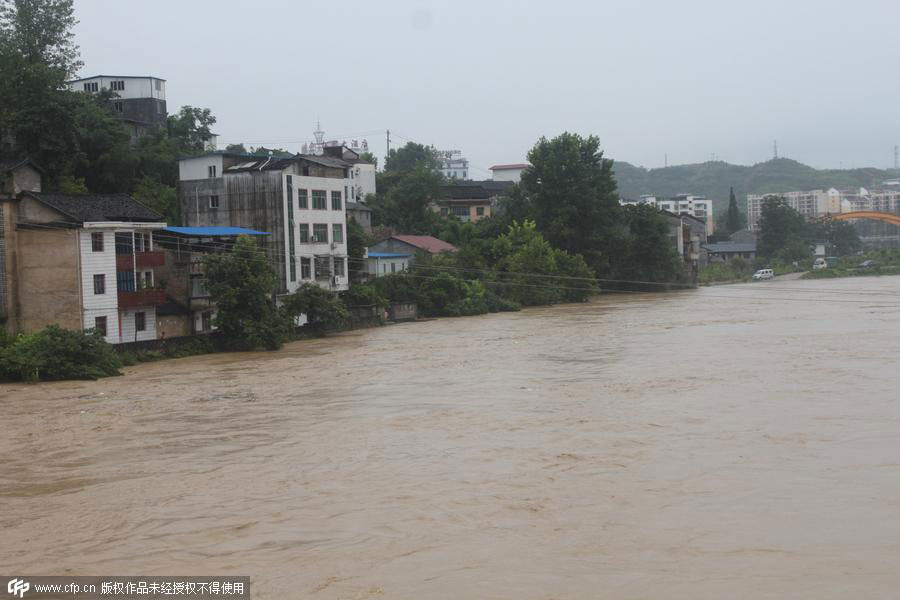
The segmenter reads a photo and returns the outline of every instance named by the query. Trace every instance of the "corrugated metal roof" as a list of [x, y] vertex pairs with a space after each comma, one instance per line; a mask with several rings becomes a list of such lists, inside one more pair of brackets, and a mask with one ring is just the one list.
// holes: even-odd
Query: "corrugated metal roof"
[[27, 195], [52, 208], [78, 222], [125, 221], [161, 222], [164, 218], [158, 213], [150, 209], [126, 194], [76, 194], [33, 192], [26, 192]]
[[454, 252], [458, 249], [453, 245], [432, 236], [412, 235], [395, 235], [391, 237], [415, 247], [426, 251], [433, 254], [448, 252]]
[[368, 252], [368, 258], [398, 258], [409, 257], [411, 254], [402, 253], [376, 252]]
[[238, 227], [218, 227], [214, 226], [204, 227], [173, 227], [166, 227], [163, 231], [185, 235], [200, 236], [228, 236], [251, 235], [269, 235], [269, 233]]

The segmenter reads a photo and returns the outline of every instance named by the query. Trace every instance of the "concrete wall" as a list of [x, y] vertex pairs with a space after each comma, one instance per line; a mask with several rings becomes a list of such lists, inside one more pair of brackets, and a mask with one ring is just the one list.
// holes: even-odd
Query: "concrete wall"
[[23, 191], [30, 191], [41, 192], [41, 173], [29, 165], [25, 164], [15, 169], [7, 178], [0, 174], [0, 193], [9, 194], [14, 196]]
[[[82, 328], [87, 329], [95, 328], [96, 317], [106, 317], [107, 327], [106, 341], [117, 344], [120, 340], [120, 324], [118, 304], [115, 243], [115, 229], [79, 230], [79, 247], [81, 259], [81, 282], [83, 313]], [[101, 294], [94, 294], [94, 275], [105, 275], [105, 292]], [[91, 233], [102, 233], [104, 242], [102, 251], [93, 251]]]
[[156, 320], [156, 326], [157, 334], [160, 339], [170, 339], [176, 337], [191, 335], [191, 320], [189, 315], [169, 315], [163, 316], [157, 315]]
[[521, 175], [524, 170], [523, 168], [518, 168], [516, 169], [496, 169], [492, 171], [492, 179], [495, 181], [506, 181], [519, 182], [521, 178]]
[[367, 195], [372, 194], [376, 194], [376, 172], [375, 165], [367, 163], [356, 163], [351, 170], [352, 172], [351, 184], [352, 182], [352, 191], [350, 200], [356, 202], [365, 201]]
[[70, 83], [69, 86], [72, 91], [85, 91], [84, 84], [97, 82], [99, 89], [110, 89], [112, 81], [124, 81], [124, 90], [115, 90], [119, 97], [128, 99], [135, 98], [153, 98], [165, 100], [166, 96], [166, 82], [152, 77], [114, 77], [98, 76]]
[[[116, 342], [129, 342], [144, 341], [156, 339], [157, 335], [157, 319], [154, 307], [128, 309], [119, 311], [119, 328], [122, 336]], [[144, 312], [145, 328], [142, 332], [136, 330], [136, 313]]]
[[[201, 156], [179, 160], [179, 181], [186, 181], [208, 179], [209, 175], [208, 166], [215, 166], [217, 177], [221, 177], [223, 172], [224, 164], [224, 159], [223, 155], [205, 155]], [[188, 223], [181, 223], [185, 225]]]

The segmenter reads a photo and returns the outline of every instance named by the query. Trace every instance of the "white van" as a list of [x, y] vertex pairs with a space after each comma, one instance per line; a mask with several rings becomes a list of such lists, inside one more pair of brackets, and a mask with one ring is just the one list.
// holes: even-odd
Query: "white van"
[[819, 257], [815, 259], [812, 267], [814, 270], [818, 270], [827, 268], [827, 262], [823, 257]]
[[754, 281], [766, 280], [774, 278], [775, 275], [773, 269], [763, 269], [756, 271], [752, 277]]

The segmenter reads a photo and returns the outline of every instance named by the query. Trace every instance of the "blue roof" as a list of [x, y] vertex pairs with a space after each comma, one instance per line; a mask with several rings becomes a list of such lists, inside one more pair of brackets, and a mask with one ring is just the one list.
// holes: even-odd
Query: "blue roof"
[[368, 255], [369, 258], [401, 258], [411, 256], [407, 253], [399, 253], [377, 252], [369, 252]]
[[251, 235], [269, 235], [269, 232], [263, 232], [245, 228], [237, 227], [175, 227], [171, 226], [164, 229], [164, 231], [185, 235], [204, 236], [228, 236]]

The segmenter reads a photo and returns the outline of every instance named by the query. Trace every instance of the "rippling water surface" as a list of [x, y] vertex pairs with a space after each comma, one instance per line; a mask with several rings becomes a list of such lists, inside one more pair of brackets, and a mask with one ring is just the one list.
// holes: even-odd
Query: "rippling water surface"
[[126, 376], [101, 381], [0, 386], [0, 571], [36, 574], [250, 574], [258, 598], [608, 598], [807, 598], [811, 599], [896, 598], [900, 577], [900, 278], [874, 278], [719, 287], [677, 294], [602, 297], [588, 304], [393, 326], [291, 344], [281, 352], [196, 357], [126, 368]]

